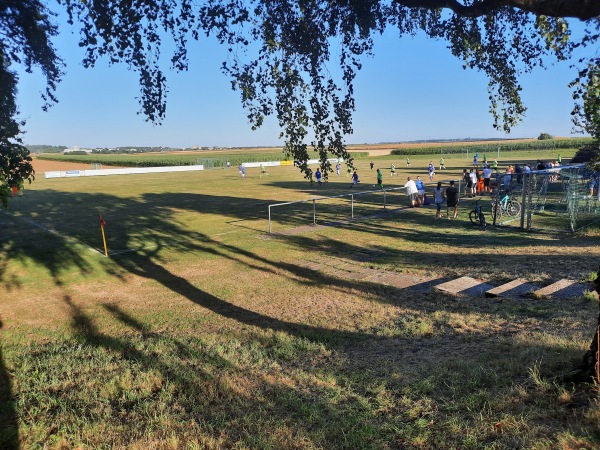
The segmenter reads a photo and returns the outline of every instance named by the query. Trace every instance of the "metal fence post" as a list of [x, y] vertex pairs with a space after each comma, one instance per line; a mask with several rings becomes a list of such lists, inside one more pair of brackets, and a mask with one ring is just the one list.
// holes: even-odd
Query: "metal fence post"
[[[528, 211], [527, 212], [527, 223], [526, 228], [529, 232], [530, 231], [532, 227], [532, 213], [533, 213], [532, 209], [533, 193], [533, 189], [530, 187], [528, 195], [527, 206]], [[530, 174], [530, 177], [534, 176], [534, 174]], [[531, 179], [530, 181], [530, 185], [531, 185]]]
[[525, 216], [527, 193], [530, 188], [531, 172], [523, 175], [522, 195], [521, 204], [522, 205], [521, 209], [520, 228], [524, 230], [525, 224]]
[[386, 191], [384, 188], [383, 193], [383, 206], [385, 210], [386, 208]]
[[354, 218], [354, 194], [352, 194], [351, 197], [351, 218]]
[[316, 224], [316, 201], [317, 200], [313, 199], [313, 224], [317, 225]]
[[269, 235], [272, 231], [271, 220], [271, 205], [269, 205], [268, 208], [268, 213], [269, 231]]

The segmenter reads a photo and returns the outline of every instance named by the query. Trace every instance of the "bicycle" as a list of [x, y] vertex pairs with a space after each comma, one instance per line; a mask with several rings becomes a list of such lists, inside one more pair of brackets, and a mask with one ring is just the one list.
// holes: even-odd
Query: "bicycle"
[[498, 202], [496, 199], [492, 200], [491, 206], [492, 208], [492, 212], [495, 212], [496, 217], [499, 218], [505, 213], [510, 217], [514, 217], [518, 215], [521, 210], [521, 206], [520, 202], [510, 196], [507, 192]]
[[479, 204], [480, 200], [476, 200], [474, 209], [469, 213], [469, 218], [472, 224], [477, 225], [481, 227], [484, 232], [487, 227], [485, 216], [483, 213], [483, 207]]

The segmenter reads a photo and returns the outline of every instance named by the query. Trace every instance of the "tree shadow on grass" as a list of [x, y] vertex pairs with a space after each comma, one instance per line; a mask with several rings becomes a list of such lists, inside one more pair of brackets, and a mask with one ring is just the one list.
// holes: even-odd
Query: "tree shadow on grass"
[[[163, 415], [172, 427], [164, 435], [148, 424], [137, 422], [134, 418], [136, 410], [143, 409], [146, 399], [129, 397], [126, 402], [121, 398], [108, 399], [111, 409], [119, 412], [119, 421], [132, 416], [128, 433], [121, 438], [119, 445], [127, 445], [141, 436], [151, 435], [151, 441], [165, 439], [179, 428], [183, 444], [188, 440], [195, 443], [200, 435], [212, 435], [225, 447], [229, 448], [241, 443], [250, 448], [262, 448], [281, 447], [288, 438], [281, 435], [281, 430], [286, 430], [297, 439], [301, 437], [305, 445], [326, 447], [329, 440], [331, 448], [340, 448], [338, 442], [353, 442], [362, 448], [380, 448], [381, 432], [375, 433], [372, 425], [365, 424], [359, 407], [341, 408], [326, 397], [316, 397], [312, 394], [273, 381], [273, 377], [246, 373], [244, 366], [219, 356], [196, 335], [184, 342], [170, 335], [152, 332], [152, 326], [147, 326], [115, 304], [103, 304], [104, 309], [118, 321], [140, 336], [137, 340], [127, 333], [117, 337], [103, 333], [95, 325], [93, 320], [65, 294], [64, 300], [71, 312], [73, 330], [78, 341], [95, 348], [107, 351], [114, 355], [111, 359], [119, 369], [112, 377], [122, 376], [127, 369], [140, 374], [160, 372], [163, 382], [157, 393], [169, 387], [170, 397], [156, 402], [152, 401], [154, 408], [163, 408], [166, 402], [170, 408]], [[271, 320], [250, 316], [250, 323], [258, 327], [295, 333], [312, 338], [318, 337], [322, 330], [299, 330], [291, 324], [278, 324]], [[227, 381], [229, 377], [246, 377], [254, 387], [251, 393], [235, 392]], [[87, 414], [81, 408], [94, 408], [88, 400], [65, 406], [75, 414]], [[331, 425], [324, 432], [311, 434], [323, 420]], [[226, 316], [238, 320], [238, 311], [231, 312], [216, 308]], [[373, 434], [363, 441], [365, 430]], [[191, 300], [199, 298], [191, 293]], [[104, 384], [111, 381], [103, 378]]]
[[[152, 197], [153, 205], [133, 200], [113, 202], [111, 196], [80, 195], [82, 202], [114, 204], [114, 211], [124, 222], [121, 229], [123, 246], [132, 250], [111, 260], [119, 274], [132, 274], [158, 283], [176, 298], [205, 308], [218, 316], [237, 323], [255, 327], [257, 331], [281, 333], [339, 350], [347, 356], [353, 377], [360, 379], [361, 389], [370, 388], [369, 373], [375, 373], [378, 381], [388, 382], [387, 376], [394, 370], [402, 371], [407, 360], [424, 373], [414, 375], [424, 377], [437, 366], [452, 366], [455, 354], [449, 343], [432, 342], [425, 336], [419, 335], [412, 339], [400, 333], [416, 318], [418, 312], [502, 314], [486, 305], [468, 301], [467, 306], [414, 295], [408, 300], [401, 289], [390, 287], [376, 291], [371, 283], [358, 280], [347, 280], [305, 268], [276, 255], [272, 258], [263, 257], [242, 247], [217, 241], [206, 234], [190, 230], [173, 220], [172, 206], [202, 209], [196, 202], [206, 196], [171, 194]], [[267, 272], [285, 282], [311, 283], [316, 286], [326, 286], [341, 292], [372, 292], [371, 299], [400, 306], [410, 314], [403, 312], [389, 322], [401, 331], [390, 337], [377, 335], [377, 330], [344, 331], [284, 320], [244, 308], [210, 293], [169, 269], [161, 252], [167, 247], [171, 250], [189, 254], [205, 254], [229, 260], [254, 270]], [[197, 384], [204, 382], [208, 389], [218, 393], [214, 401], [227, 403], [221, 413], [207, 413], [210, 421], [220, 424], [215, 428], [236, 443], [240, 438], [227, 425], [264, 407], [260, 401], [244, 399], [244, 408], [239, 408], [238, 394], [211, 380], [211, 375], [200, 368], [196, 374], [185, 365], [198, 360], [233, 371], [239, 370], [232, 361], [213, 355], [207, 355], [172, 337], [160, 335], [114, 303], [103, 307], [118, 321], [141, 335], [142, 341], [164, 339], [181, 357], [181, 362], [174, 362], [124, 336], [115, 337], [101, 331], [92, 319], [66, 294], [64, 300], [71, 312], [73, 333], [91, 347], [112, 351], [122, 360], [137, 364], [146, 371], [155, 370], [174, 382], [181, 391], [197, 392]], [[355, 409], [282, 386], [271, 386], [265, 375], [266, 403], [272, 402], [276, 425], [280, 424], [305, 431], [307, 436], [313, 436], [309, 428], [319, 429], [324, 419], [318, 411], [327, 411], [327, 419], [333, 416], [336, 427], [355, 426], [354, 437], [352, 448], [377, 447], [378, 441], [360, 440], [361, 415]], [[294, 236], [286, 238], [296, 247], [327, 254], [334, 248], [343, 254], [352, 255], [363, 250], [363, 246], [346, 242], [333, 242], [310, 236]], [[374, 233], [391, 238], [419, 239], [415, 230], [401, 230], [380, 224], [353, 223], [350, 230], [367, 234]], [[398, 251], [391, 246], [382, 245], [376, 249], [395, 255], [408, 263], [418, 257], [432, 262], [432, 267], [436, 267], [436, 254], [426, 252]], [[68, 260], [70, 253], [64, 253], [51, 262], [49, 270], [58, 286], [62, 284], [61, 271], [79, 265]], [[194, 417], [200, 407], [205, 415], [211, 406], [199, 396], [179, 400], [187, 416]], [[552, 351], [553, 345], [540, 344], [529, 349], [509, 337], [503, 342], [506, 352], [527, 350], [536, 355]], [[490, 347], [497, 343], [496, 336], [474, 331], [463, 339], [470, 345], [477, 338]], [[314, 446], [326, 447], [329, 443], [341, 448], [346, 441], [342, 435], [325, 437]], [[380, 426], [377, 419], [370, 424], [384, 437], [394, 427]], [[223, 199], [214, 199], [206, 209], [213, 212], [221, 211], [216, 203]], [[52, 235], [62, 246], [69, 247], [68, 241], [59, 235]], [[228, 218], [243, 218], [245, 213], [228, 212]], [[86, 233], [75, 233], [74, 237], [83, 242], [88, 238]], [[457, 239], [457, 235], [448, 237], [440, 229], [438, 238]], [[462, 380], [457, 378], [449, 388], [458, 389]], [[60, 209], [48, 213], [57, 220], [61, 215]], [[525, 310], [518, 313], [524, 317], [534, 314]], [[461, 337], [450, 331], [443, 336]], [[341, 370], [334, 378], [345, 379]], [[137, 245], [135, 240], [143, 237], [143, 244]], [[126, 409], [133, 406], [129, 403], [122, 403]], [[44, 265], [44, 259], [40, 256], [38, 262]], [[246, 339], [249, 333], [240, 332]], [[442, 325], [434, 322], [434, 329]]]
[[[19, 424], [15, 408], [15, 400], [12, 391], [12, 387], [11, 376], [6, 367], [4, 362], [2, 346], [0, 342], [0, 448], [8, 450], [19, 449]], [[0, 330], [2, 327], [2, 323], [0, 320]]]

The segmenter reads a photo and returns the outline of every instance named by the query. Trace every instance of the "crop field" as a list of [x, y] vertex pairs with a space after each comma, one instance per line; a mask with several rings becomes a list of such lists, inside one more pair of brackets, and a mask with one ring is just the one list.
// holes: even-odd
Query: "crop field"
[[[43, 171], [72, 167], [66, 162], [34, 160], [37, 180], [0, 215], [0, 448], [97, 449], [590, 449], [600, 448], [600, 407], [595, 384], [564, 384], [558, 379], [577, 365], [591, 341], [599, 306], [591, 292], [569, 299], [450, 296], [430, 289], [414, 290], [380, 281], [395, 276], [435, 279], [467, 275], [498, 284], [519, 276], [541, 285], [560, 279], [591, 280], [600, 260], [599, 229], [590, 229], [576, 235], [526, 233], [493, 226], [484, 233], [468, 221], [469, 201], [461, 202], [458, 220], [435, 220], [435, 206], [409, 209], [402, 194], [390, 195], [383, 211], [379, 192], [355, 197], [355, 220], [349, 220], [352, 195], [374, 187], [376, 176], [368, 167], [371, 160], [383, 171], [385, 187], [402, 187], [408, 175], [426, 177], [427, 162], [439, 162], [439, 155], [416, 155], [409, 168], [399, 156], [382, 155], [356, 158], [361, 187], [350, 188], [350, 177], [332, 175], [324, 185], [309, 184], [293, 166], [274, 167], [263, 177], [253, 168], [243, 180], [235, 167], [194, 172], [44, 179]], [[456, 179], [469, 162], [464, 154], [446, 158], [447, 171], [438, 171], [434, 181]], [[513, 152], [500, 158], [501, 163], [554, 158], [553, 153]], [[274, 233], [268, 234], [268, 204], [306, 200], [273, 214]], [[313, 226], [313, 197], [345, 196], [328, 200]], [[98, 216], [103, 215], [109, 258], [105, 257]], [[394, 161], [399, 175], [391, 178], [389, 168]], [[575, 150], [560, 150], [566, 160]]]

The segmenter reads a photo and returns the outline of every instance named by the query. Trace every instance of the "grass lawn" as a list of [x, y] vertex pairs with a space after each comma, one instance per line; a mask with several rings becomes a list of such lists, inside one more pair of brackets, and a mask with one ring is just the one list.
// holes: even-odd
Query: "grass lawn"
[[[281, 449], [509, 449], [599, 448], [600, 409], [595, 385], [563, 385], [554, 378], [572, 369], [589, 345], [599, 306], [587, 297], [566, 300], [453, 297], [434, 292], [417, 292], [365, 280], [344, 278], [307, 267], [306, 261], [335, 259], [389, 273], [448, 276], [469, 275], [497, 282], [520, 276], [543, 284], [561, 278], [588, 279], [600, 260], [597, 229], [577, 235], [528, 234], [507, 229], [491, 229], [484, 233], [470, 224], [464, 207], [458, 220], [435, 220], [433, 207], [402, 211], [299, 233], [268, 235], [267, 208], [268, 204], [350, 192], [349, 178], [333, 176], [324, 186], [309, 185], [293, 167], [274, 167], [261, 179], [258, 169], [250, 169], [244, 181], [234, 168], [200, 172], [54, 179], [39, 178], [0, 215], [0, 448]], [[403, 185], [407, 175], [425, 175], [428, 157], [406, 169], [398, 160], [382, 156], [372, 159], [381, 169], [395, 162], [399, 177], [384, 176], [385, 186]], [[448, 169], [440, 178], [458, 178], [465, 160], [446, 158]], [[366, 158], [356, 161], [364, 186], [375, 182]], [[98, 215], [104, 216], [110, 257], [103, 257]], [[367, 262], [358, 257], [366, 248], [378, 252], [379, 258]], [[287, 227], [286, 219], [277, 218], [278, 227]]]

